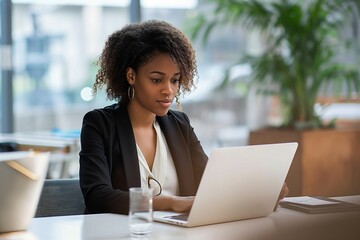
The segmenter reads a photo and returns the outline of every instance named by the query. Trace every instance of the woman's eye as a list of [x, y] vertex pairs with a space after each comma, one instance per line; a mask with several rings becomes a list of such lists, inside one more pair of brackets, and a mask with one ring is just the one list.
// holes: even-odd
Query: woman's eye
[[151, 78], [152, 82], [157, 83], [161, 82], [161, 79], [152, 79]]
[[177, 79], [172, 79], [173, 84], [174, 83], [177, 83], [181, 80]]

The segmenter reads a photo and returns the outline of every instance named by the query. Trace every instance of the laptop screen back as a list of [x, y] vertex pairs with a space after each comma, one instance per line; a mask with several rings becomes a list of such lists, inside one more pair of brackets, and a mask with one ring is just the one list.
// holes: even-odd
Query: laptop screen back
[[298, 143], [283, 143], [277, 144], [257, 145], [215, 149], [211, 154], [203, 176], [190, 213], [188, 221], [189, 226], [203, 225], [266, 216], [272, 213], [293, 158], [297, 148]]

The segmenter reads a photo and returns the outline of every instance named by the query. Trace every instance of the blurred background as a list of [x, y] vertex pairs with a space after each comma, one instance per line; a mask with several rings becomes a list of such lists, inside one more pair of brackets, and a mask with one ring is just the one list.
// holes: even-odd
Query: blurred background
[[[66, 177], [78, 177], [78, 138], [84, 114], [90, 110], [112, 104], [106, 98], [104, 91], [93, 97], [91, 90], [98, 68], [96, 61], [103, 48], [108, 35], [127, 24], [152, 19], [164, 20], [173, 24], [190, 36], [189, 24], [199, 12], [209, 12], [215, 7], [211, 1], [189, 0], [156, 1], [151, 0], [1, 0], [1, 76], [0, 130], [4, 142], [19, 141], [26, 145], [38, 140], [40, 146], [48, 147], [52, 144], [60, 149], [54, 157], [49, 177], [55, 178]], [[215, 147], [223, 146], [246, 145], [250, 131], [271, 124], [277, 124], [280, 117], [276, 109], [278, 102], [273, 98], [259, 95], [247, 85], [252, 70], [248, 64], [238, 64], [232, 70], [229, 82], [225, 87], [219, 88], [224, 79], [224, 71], [243, 55], [261, 52], [266, 44], [258, 31], [254, 31], [235, 25], [215, 29], [205, 44], [201, 39], [192, 39], [197, 55], [199, 77], [197, 87], [192, 93], [180, 99], [184, 110], [188, 115], [207, 154]], [[322, 107], [318, 109], [324, 119], [336, 118], [352, 123], [351, 127], [358, 128], [360, 119], [360, 100], [355, 98], [350, 101], [331, 101], [326, 103], [326, 108]], [[354, 18], [352, 24], [347, 27], [346, 35], [359, 43], [359, 18]], [[342, 57], [346, 59], [353, 59], [355, 49]], [[63, 167], [63, 161], [66, 157], [74, 161], [67, 161], [67, 166]]]

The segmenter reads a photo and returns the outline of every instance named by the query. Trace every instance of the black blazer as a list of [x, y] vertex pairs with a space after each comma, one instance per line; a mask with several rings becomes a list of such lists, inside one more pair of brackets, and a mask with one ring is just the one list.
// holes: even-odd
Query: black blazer
[[[139, 166], [135, 139], [126, 106], [119, 104], [114, 104], [104, 108], [91, 111], [84, 116], [81, 134], [80, 169], [80, 183], [86, 206], [86, 213], [103, 213], [107, 212], [114, 213], [128, 214], [129, 206], [129, 188], [141, 186]], [[168, 114], [162, 117], [156, 116], [157, 120], [163, 132], [169, 147], [174, 163], [178, 177], [180, 194], [182, 196], [194, 196], [196, 192], [207, 161], [207, 157], [202, 148], [198, 139], [195, 134], [187, 116], [181, 112], [169, 110]]]

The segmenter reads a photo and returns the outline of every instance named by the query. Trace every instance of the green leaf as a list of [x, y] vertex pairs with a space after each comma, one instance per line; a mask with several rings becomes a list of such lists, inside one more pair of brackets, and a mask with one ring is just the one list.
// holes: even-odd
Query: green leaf
[[[214, 6], [214, 12], [201, 13], [198, 22], [194, 23], [194, 38], [202, 38], [205, 45], [214, 29], [225, 26], [247, 28], [251, 30], [258, 30], [262, 32], [263, 41], [267, 43], [265, 52], [257, 56], [241, 56], [241, 61], [249, 63], [253, 70], [250, 86], [259, 88], [258, 92], [262, 94], [272, 94], [278, 96], [284, 108], [284, 124], [289, 126], [314, 127], [319, 127], [322, 123], [313, 108], [320, 90], [325, 88], [332, 89], [334, 96], [339, 95], [345, 90], [349, 98], [353, 94], [359, 95], [360, 89], [360, 57], [357, 61], [357, 67], [339, 61], [339, 52], [353, 46], [344, 41], [341, 30], [351, 22], [351, 18], [356, 11], [360, 12], [360, 1], [354, 0], [271, 0], [267, 1], [253, 0], [209, 0]], [[225, 88], [230, 82], [229, 70], [225, 70], [221, 89]], [[360, 56], [360, 44], [357, 44], [357, 51]]]

